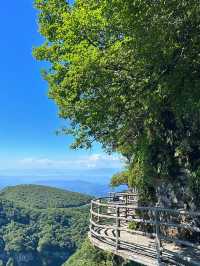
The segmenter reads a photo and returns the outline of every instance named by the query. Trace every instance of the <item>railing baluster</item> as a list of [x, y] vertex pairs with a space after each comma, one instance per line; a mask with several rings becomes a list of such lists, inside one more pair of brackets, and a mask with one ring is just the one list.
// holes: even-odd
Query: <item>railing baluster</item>
[[157, 258], [158, 265], [160, 266], [162, 265], [161, 256], [162, 256], [161, 251], [161, 245], [160, 232], [159, 217], [159, 212], [156, 208], [155, 211], [155, 232], [156, 236], [155, 238], [156, 242]]
[[128, 199], [128, 195], [125, 195], [125, 218], [127, 218], [127, 209]]
[[119, 220], [120, 214], [120, 207], [116, 206], [116, 250], [120, 249], [119, 248], [119, 244], [120, 232], [120, 218]]
[[[98, 205], [97, 209], [98, 207], [97, 212], [98, 212], [97, 221], [99, 224], [100, 220], [100, 215], [99, 217], [100, 211], [100, 205], [98, 204]], [[101, 200], [99, 198], [98, 203], [102, 203], [101, 202]]]

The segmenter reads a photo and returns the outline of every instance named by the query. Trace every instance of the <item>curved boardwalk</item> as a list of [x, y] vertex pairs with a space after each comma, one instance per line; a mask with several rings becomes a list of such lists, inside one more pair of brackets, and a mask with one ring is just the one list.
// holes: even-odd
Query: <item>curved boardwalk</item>
[[147, 266], [160, 265], [189, 265], [200, 266], [200, 246], [199, 242], [200, 236], [200, 213], [194, 212], [187, 212], [183, 210], [176, 210], [153, 207], [137, 207], [137, 195], [125, 193], [118, 193], [107, 198], [103, 198], [92, 201], [91, 206], [91, 214], [89, 238], [93, 244], [101, 249], [108, 251], [125, 258]]

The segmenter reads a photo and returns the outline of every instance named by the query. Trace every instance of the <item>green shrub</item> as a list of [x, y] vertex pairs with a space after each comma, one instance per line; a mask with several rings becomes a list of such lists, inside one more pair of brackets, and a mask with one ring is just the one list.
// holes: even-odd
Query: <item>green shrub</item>
[[128, 223], [128, 229], [135, 230], [138, 228], [138, 223], [134, 221], [132, 221]]

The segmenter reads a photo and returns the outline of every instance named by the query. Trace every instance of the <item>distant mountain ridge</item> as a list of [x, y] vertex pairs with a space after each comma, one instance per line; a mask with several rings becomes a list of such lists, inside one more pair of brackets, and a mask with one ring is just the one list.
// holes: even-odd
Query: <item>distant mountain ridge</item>
[[[93, 178], [93, 182], [82, 180], [74, 179], [76, 180], [70, 179], [40, 179], [34, 180], [34, 178], [31, 179], [29, 178], [21, 180], [22, 179], [15, 180], [3, 178], [4, 179], [0, 179], [0, 189], [2, 189], [8, 186], [14, 186], [20, 184], [33, 184], [38, 185], [49, 186], [58, 188], [70, 191], [86, 194], [96, 197], [100, 197], [105, 196], [109, 193], [108, 192], [112, 190], [110, 186], [106, 183], [95, 183]], [[122, 190], [126, 188], [125, 186], [122, 186], [116, 189], [117, 191]]]
[[86, 194], [97, 197], [99, 197], [107, 195], [110, 190], [110, 187], [107, 185], [95, 183], [91, 183], [86, 181], [78, 180], [52, 180], [44, 181], [46, 180], [42, 180], [37, 182], [38, 184], [52, 186], [52, 187], [56, 187], [72, 191]]

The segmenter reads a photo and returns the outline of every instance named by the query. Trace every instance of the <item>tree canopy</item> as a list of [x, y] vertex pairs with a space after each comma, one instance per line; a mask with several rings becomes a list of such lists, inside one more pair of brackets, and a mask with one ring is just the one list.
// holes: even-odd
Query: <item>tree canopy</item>
[[[88, 202], [88, 197], [78, 193], [74, 193], [53, 188], [38, 186], [17, 186], [5, 189], [0, 194], [0, 265], [4, 265], [17, 266], [21, 265], [28, 266], [40, 266], [44, 265], [49, 266], [61, 266], [81, 245], [87, 235], [88, 230], [89, 212], [89, 206], [80, 206]], [[71, 198], [74, 207], [69, 204]], [[21, 200], [19, 197], [21, 194]]]
[[116, 151], [122, 153], [127, 159], [129, 163], [130, 184], [142, 185], [150, 183], [149, 177], [154, 178], [174, 178], [184, 169], [189, 171], [192, 176], [196, 176], [200, 165], [200, 86], [200, 5], [198, 1], [175, 0], [171, 1], [160, 0], [156, 1], [138, 0], [77, 0], [73, 5], [69, 5], [65, 0], [36, 0], [35, 5], [40, 10], [39, 17], [39, 26], [41, 34], [46, 38], [44, 44], [34, 50], [35, 57], [40, 60], [45, 60], [51, 63], [50, 69], [43, 74], [49, 85], [49, 96], [58, 104], [60, 117], [70, 121], [70, 127], [62, 130], [63, 132], [73, 134], [75, 138], [73, 148], [86, 148], [91, 146], [94, 141], [100, 142], [106, 150], [111, 152]]
[[78, 207], [83, 206], [87, 204], [91, 201], [92, 197], [84, 194], [69, 191], [57, 188], [45, 186], [37, 185], [19, 185], [17, 186], [13, 186], [7, 187], [0, 191], [0, 198], [2, 197], [7, 200], [15, 202], [15, 204], [18, 204], [23, 207], [29, 207], [35, 209], [58, 208], [65, 208]]

